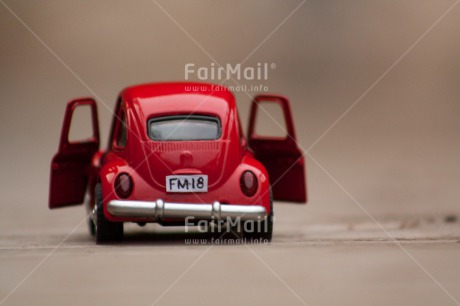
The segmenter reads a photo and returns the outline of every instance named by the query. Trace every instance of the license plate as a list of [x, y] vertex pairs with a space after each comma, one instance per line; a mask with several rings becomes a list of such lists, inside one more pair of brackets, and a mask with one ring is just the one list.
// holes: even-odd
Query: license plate
[[166, 192], [180, 192], [184, 193], [191, 192], [207, 192], [208, 188], [208, 175], [171, 175], [166, 177]]

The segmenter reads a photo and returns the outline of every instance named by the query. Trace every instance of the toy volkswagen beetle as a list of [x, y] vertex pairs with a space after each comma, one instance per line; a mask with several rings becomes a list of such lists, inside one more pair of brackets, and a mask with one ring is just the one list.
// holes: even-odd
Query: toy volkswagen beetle
[[[88, 205], [90, 230], [98, 243], [122, 240], [124, 222], [146, 223], [155, 222], [164, 225], [183, 225], [190, 222], [224, 220], [256, 223], [244, 235], [271, 240], [273, 224], [273, 199], [287, 201], [306, 202], [306, 191], [303, 155], [296, 145], [294, 128], [288, 101], [285, 97], [274, 95], [260, 95], [253, 100], [249, 124], [248, 141], [244, 137], [233, 94], [226, 87], [210, 84], [185, 82], [181, 83], [157, 83], [134, 86], [124, 89], [117, 100], [107, 150], [99, 150], [99, 133], [96, 103], [91, 97], [72, 100], [67, 104], [58, 152], [52, 160], [49, 205], [51, 209], [83, 203], [87, 190], [89, 195]], [[255, 129], [258, 107], [262, 103], [278, 103], [283, 111], [287, 133], [286, 137], [269, 137], [257, 135]], [[74, 142], [68, 140], [73, 112], [83, 106], [91, 108], [93, 136], [88, 140]]]

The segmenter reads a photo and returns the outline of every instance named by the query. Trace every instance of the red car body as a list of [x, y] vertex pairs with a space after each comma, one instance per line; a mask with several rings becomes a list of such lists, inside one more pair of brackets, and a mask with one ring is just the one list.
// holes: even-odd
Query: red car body
[[[99, 133], [96, 103], [92, 98], [82, 98], [73, 100], [68, 103], [62, 129], [59, 150], [52, 160], [49, 205], [50, 209], [83, 203], [86, 191], [89, 195], [88, 201], [90, 229], [100, 243], [122, 239], [124, 222], [146, 223], [155, 222], [165, 225], [176, 225], [199, 220], [213, 221], [226, 218], [268, 224], [268, 229], [255, 231], [255, 237], [271, 238], [273, 211], [272, 199], [287, 201], [306, 202], [306, 187], [303, 155], [297, 146], [292, 118], [287, 98], [276, 95], [259, 95], [253, 100], [247, 141], [244, 137], [234, 97], [226, 87], [211, 84], [185, 83], [157, 83], [140, 85], [127, 88], [121, 92], [116, 104], [107, 151], [99, 150]], [[269, 137], [257, 135], [254, 130], [260, 103], [276, 103], [281, 106], [286, 124], [286, 137]], [[83, 141], [69, 141], [69, 133], [73, 112], [80, 107], [89, 107], [91, 111], [93, 134], [91, 138]]]

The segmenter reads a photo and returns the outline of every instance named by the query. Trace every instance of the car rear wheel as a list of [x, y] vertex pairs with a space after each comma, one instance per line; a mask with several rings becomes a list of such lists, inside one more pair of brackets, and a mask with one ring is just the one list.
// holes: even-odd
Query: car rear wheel
[[274, 213], [273, 210], [273, 201], [272, 190], [270, 187], [270, 213], [264, 221], [248, 221], [244, 224], [243, 228], [245, 233], [245, 237], [254, 242], [258, 241], [263, 243], [264, 242], [270, 242], [272, 238]]
[[96, 228], [94, 222], [91, 217], [91, 216], [88, 215], [87, 218], [88, 218], [87, 223], [88, 223], [88, 227], [90, 235], [94, 237], [96, 233]]
[[120, 242], [123, 238], [123, 222], [112, 222], [106, 219], [103, 211], [102, 190], [101, 185], [102, 184], [98, 183], [95, 188], [96, 206], [96, 224], [95, 229], [96, 235], [96, 242], [99, 244], [114, 242]]
[[[94, 208], [96, 204], [95, 203], [91, 203], [91, 199], [88, 199], [86, 202], [86, 210], [87, 222], [88, 228], [90, 235], [94, 237], [96, 233], [95, 225], [95, 221], [93, 219], [93, 212], [95, 211]], [[93, 200], [95, 202], [96, 202], [94, 198]]]

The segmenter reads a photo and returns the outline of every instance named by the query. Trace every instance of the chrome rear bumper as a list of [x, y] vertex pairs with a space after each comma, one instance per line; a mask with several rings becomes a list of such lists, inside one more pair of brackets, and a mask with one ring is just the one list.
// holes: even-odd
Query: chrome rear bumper
[[116, 217], [137, 218], [152, 218], [156, 221], [161, 221], [165, 219], [184, 219], [188, 217], [193, 217], [202, 220], [236, 219], [245, 220], [264, 220], [267, 216], [266, 210], [263, 206], [257, 205], [249, 205], [227, 204], [223, 205], [217, 201], [210, 204], [173, 203], [165, 202], [160, 199], [155, 201], [111, 200], [107, 205], [107, 209], [110, 214]]

